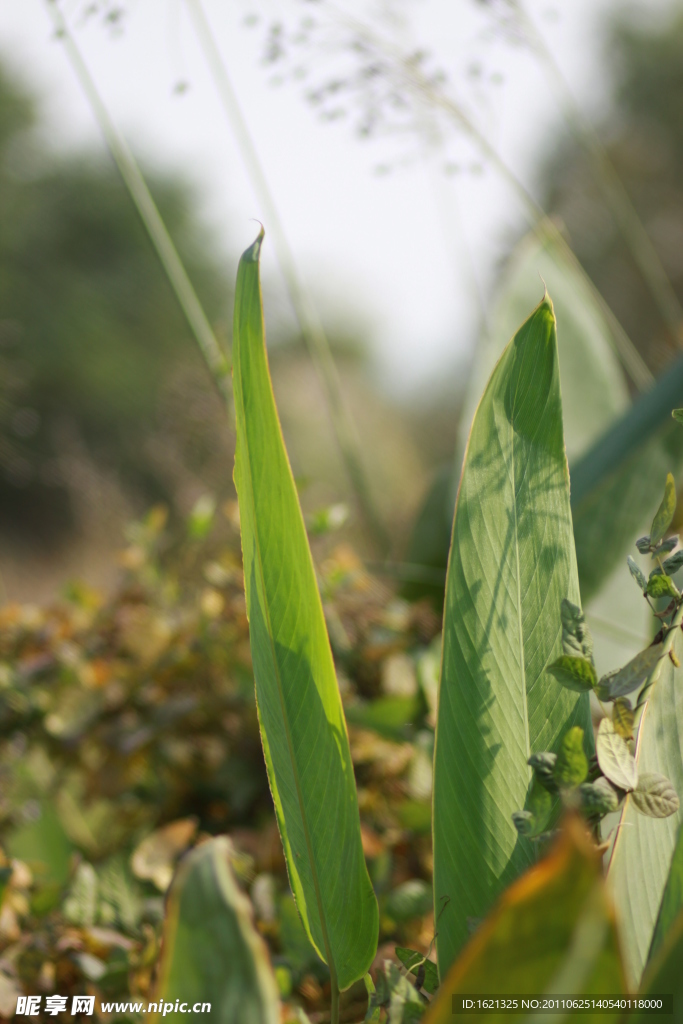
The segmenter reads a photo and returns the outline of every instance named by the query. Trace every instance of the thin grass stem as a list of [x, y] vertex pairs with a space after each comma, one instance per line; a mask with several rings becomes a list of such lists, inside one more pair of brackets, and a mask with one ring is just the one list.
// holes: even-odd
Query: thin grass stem
[[316, 309], [301, 278], [269, 184], [225, 64], [200, 0], [186, 0], [186, 5], [213, 78], [229, 124], [238, 144], [253, 187], [262, 207], [268, 230], [272, 236], [276, 255], [301, 333], [323, 385], [333, 429], [358, 505], [378, 547], [385, 555], [390, 547], [390, 538], [376, 506], [363, 464], [359, 443], [351, 416], [344, 400], [338, 372], [328, 340]]
[[55, 0], [46, 0], [46, 4], [54, 22], [57, 36], [61, 41], [73, 69], [101, 130], [124, 183], [138, 212], [192, 333], [199, 346], [215, 383], [223, 398], [230, 404], [232, 399], [229, 363], [218, 342], [138, 165], [124, 138], [114, 123], [98, 91], [93, 78], [70, 31], [66, 21]]

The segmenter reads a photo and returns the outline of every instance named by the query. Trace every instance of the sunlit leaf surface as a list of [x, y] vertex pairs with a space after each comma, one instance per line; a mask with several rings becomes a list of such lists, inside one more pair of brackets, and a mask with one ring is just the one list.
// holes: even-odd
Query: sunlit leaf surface
[[458, 494], [446, 594], [442, 668], [435, 759], [434, 806], [435, 909], [439, 916], [438, 955], [442, 976], [468, 937], [467, 918], [485, 915], [502, 889], [534, 860], [534, 844], [516, 834], [511, 814], [524, 806], [531, 777], [530, 754], [555, 749], [568, 728], [578, 724], [590, 735], [588, 697], [563, 689], [545, 668], [561, 654], [561, 606], [564, 598], [579, 604], [569, 499], [569, 480], [564, 448], [554, 312], [545, 298], [508, 345], [486, 388], [473, 423]]
[[247, 606], [257, 702], [265, 758], [293, 893], [309, 938], [343, 989], [365, 974], [375, 954], [378, 931], [378, 909], [363, 857], [355, 782], [345, 722], [313, 564], [298, 499], [281, 432], [267, 364], [259, 276], [260, 236], [240, 260], [235, 305], [233, 367], [237, 438], [235, 477], [239, 500]]

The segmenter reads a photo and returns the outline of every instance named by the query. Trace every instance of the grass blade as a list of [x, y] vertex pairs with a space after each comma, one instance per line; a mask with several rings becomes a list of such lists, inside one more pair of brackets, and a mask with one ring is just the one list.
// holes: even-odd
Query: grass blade
[[280, 1012], [278, 992], [265, 944], [253, 926], [249, 901], [238, 888], [229, 864], [230, 847], [225, 837], [208, 841], [196, 848], [182, 861], [170, 890], [163, 942], [163, 955], [156, 999], [175, 1007], [177, 999], [191, 1007], [198, 1003], [211, 1004], [210, 1019], [218, 1024], [279, 1024]]
[[233, 375], [237, 437], [235, 480], [239, 499], [246, 594], [259, 720], [267, 768], [292, 888], [303, 924], [316, 950], [329, 966], [333, 983], [344, 989], [365, 974], [374, 956], [378, 937], [378, 909], [363, 857], [355, 783], [344, 717], [318, 588], [299, 503], [280, 428], [267, 364], [259, 275], [261, 235], [243, 255], [238, 270], [234, 320]]
[[[442, 982], [436, 997], [422, 1024], [451, 1024], [457, 996], [483, 992], [492, 995], [588, 995], [594, 993], [626, 994], [626, 986], [620, 958], [613, 913], [601, 876], [600, 857], [587, 841], [583, 825], [572, 818], [548, 856], [515, 882], [503, 895], [494, 911], [480, 926], [468, 945]], [[510, 1019], [510, 1012], [488, 1010], [479, 1014], [469, 1011], [465, 1019], [496, 1024]], [[523, 1015], [524, 1020], [536, 1019], [536, 1015]], [[542, 1016], [544, 1021], [553, 1021], [553, 1015]]]
[[442, 977], [468, 936], [467, 919], [482, 917], [505, 886], [534, 861], [533, 844], [517, 835], [510, 816], [524, 805], [532, 773], [526, 761], [533, 752], [556, 749], [565, 730], [578, 723], [590, 735], [589, 698], [562, 688], [546, 671], [546, 666], [561, 654], [561, 599], [580, 603], [569, 504], [569, 480], [564, 446], [554, 313], [549, 299], [544, 299], [508, 345], [493, 373], [474, 417], [457, 498], [446, 592], [443, 654], [435, 755], [434, 804], [435, 907], [439, 917], [438, 958]]

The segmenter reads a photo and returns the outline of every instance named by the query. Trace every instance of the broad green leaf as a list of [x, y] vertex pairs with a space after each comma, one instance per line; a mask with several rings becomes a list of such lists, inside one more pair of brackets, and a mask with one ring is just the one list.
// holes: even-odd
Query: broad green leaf
[[668, 597], [679, 598], [680, 594], [672, 579], [667, 575], [658, 574], [651, 576], [647, 583], [647, 594], [653, 598]]
[[675, 510], [676, 504], [676, 490], [673, 475], [669, 472], [666, 479], [664, 495], [660, 504], [654, 516], [650, 532], [650, 541], [652, 546], [655, 547], [663, 540], [671, 524]]
[[631, 575], [638, 585], [641, 590], [645, 591], [648, 584], [647, 578], [630, 554], [627, 558], [628, 567]]
[[437, 965], [417, 951], [402, 947], [395, 947], [396, 956], [407, 969], [416, 977], [418, 982], [422, 979], [422, 983], [416, 986], [433, 995], [440, 986]]
[[378, 932], [378, 909], [363, 857], [355, 782], [345, 722], [318, 588], [295, 485], [284, 445], [269, 376], [265, 345], [259, 275], [260, 236], [240, 260], [235, 301], [233, 368], [236, 426], [235, 481], [239, 500], [245, 583], [258, 713], [265, 758], [292, 889], [308, 937], [343, 989], [364, 975], [375, 954]]
[[528, 759], [536, 751], [556, 750], [566, 729], [577, 723], [590, 730], [588, 695], [571, 694], [548, 675], [545, 667], [561, 653], [560, 607], [565, 596], [578, 605], [579, 597], [573, 552], [568, 477], [564, 448], [554, 315], [550, 301], [545, 298], [508, 345], [486, 388], [473, 423], [458, 494], [446, 595], [442, 664], [436, 736], [433, 817], [435, 907], [439, 909], [438, 962], [443, 975], [468, 937], [467, 919], [483, 917], [504, 887], [534, 860], [534, 844], [516, 835], [511, 815], [524, 806], [531, 777]]
[[664, 648], [662, 644], [651, 646], [640, 652], [622, 668], [609, 673], [601, 678], [596, 688], [597, 694], [600, 700], [613, 700], [620, 696], [624, 696], [640, 688], [651, 674], [664, 654]]
[[633, 804], [641, 813], [651, 817], [660, 818], [668, 817], [679, 809], [680, 804], [679, 799], [670, 781], [664, 776], [656, 772], [646, 772], [639, 775], [638, 784], [632, 795]]
[[573, 522], [583, 606], [602, 588], [614, 569], [628, 552], [635, 538], [657, 509], [663, 479], [671, 470], [677, 477], [683, 468], [683, 430], [670, 418], [669, 410], [683, 398], [683, 357], [679, 357], [657, 382], [652, 390], [640, 396], [629, 411], [613, 424], [585, 455], [571, 465]]
[[[533, 231], [511, 253], [494, 301], [489, 330], [479, 340], [474, 368], [468, 386], [460, 422], [458, 450], [449, 471], [440, 471], [425, 499], [415, 524], [406, 561], [433, 569], [446, 570], [456, 489], [467, 437], [480, 397], [495, 366], [510, 338], [538, 301], [542, 278], [554, 300], [558, 326], [559, 363], [564, 412], [564, 433], [570, 464], [581, 457], [630, 406], [628, 388], [615, 351], [615, 340], [611, 329], [585, 280], [553, 238]], [[425, 584], [411, 587], [410, 596], [419, 596], [427, 590]], [[429, 589], [443, 599], [443, 584], [436, 582]], [[619, 553], [624, 554], [633, 537], [632, 531]]]
[[[665, 994], [673, 996], [674, 1016], [667, 1018], [678, 1024], [681, 1018], [681, 1007], [683, 1003], [683, 971], [680, 966], [683, 962], [683, 909], [672, 925], [662, 945], [648, 965], [639, 993], [644, 996]], [[628, 1017], [629, 1024], [650, 1024], [654, 1021], [664, 1019], [659, 1014], [655, 1017], [649, 1009], [643, 1009]]]
[[629, 739], [632, 737], [635, 719], [635, 713], [630, 701], [627, 697], [618, 697], [614, 702], [612, 712], [612, 721], [616, 732], [625, 739]]
[[658, 915], [649, 955], [649, 959], [655, 955], [665, 941], [669, 933], [679, 916], [683, 914], [683, 823], [679, 829], [678, 838], [675, 848]]
[[[159, 984], [156, 999], [174, 1006], [177, 998], [182, 1004], [209, 1003], [211, 1007], [210, 1019], [221, 1024], [279, 1024], [280, 1014], [278, 991], [265, 944], [253, 926], [250, 903], [238, 888], [229, 864], [230, 846], [226, 838], [221, 837], [204, 842], [183, 859], [170, 889], [164, 932]], [[155, 1014], [149, 1019], [161, 1019], [161, 1014]]]
[[561, 607], [562, 635], [562, 644], [565, 655], [576, 656], [589, 660], [592, 664], [593, 656], [593, 642], [582, 608], [565, 598], [562, 602]]
[[638, 783], [638, 770], [635, 760], [622, 736], [617, 733], [611, 720], [605, 717], [601, 722], [598, 732], [596, 744], [596, 749], [599, 766], [603, 773], [615, 786], [626, 791], [634, 790]]
[[[479, 928], [446, 976], [441, 975], [441, 985], [424, 1019], [424, 1024], [453, 1024], [453, 997], [472, 994], [517, 995], [522, 993], [580, 995], [607, 993], [618, 995], [626, 992], [612, 908], [601, 877], [600, 856], [587, 842], [584, 825], [571, 818], [549, 855], [530, 869], [504, 893], [493, 911]], [[498, 1024], [511, 1019], [510, 1013], [469, 1013], [462, 1019]]]
[[563, 787], [576, 787], [584, 781], [588, 773], [588, 762], [584, 750], [584, 732], [581, 727], [575, 726], [568, 731], [561, 743], [555, 767], [555, 777], [559, 785]]
[[601, 777], [591, 783], [584, 783], [579, 789], [583, 811], [588, 817], [599, 816], [616, 811], [620, 805], [623, 795], [611, 784], [607, 778]]
[[[681, 810], [666, 819], [652, 819], [639, 814], [628, 796], [623, 809], [611, 857], [609, 873], [620, 908], [622, 944], [628, 972], [635, 983], [639, 981], [652, 939], [671, 865], [682, 817]], [[651, 676], [658, 679], [649, 690], [649, 699], [638, 726], [636, 754], [639, 773], [658, 772], [670, 780], [677, 794], [683, 794], [683, 756], [680, 739], [683, 735], [683, 669], [676, 669], [668, 657], [659, 662]], [[683, 637], [677, 629], [672, 643], [679, 658], [683, 657]]]
[[563, 654], [548, 667], [548, 672], [563, 686], [578, 693], [589, 692], [597, 684], [597, 674], [592, 663], [585, 658]]

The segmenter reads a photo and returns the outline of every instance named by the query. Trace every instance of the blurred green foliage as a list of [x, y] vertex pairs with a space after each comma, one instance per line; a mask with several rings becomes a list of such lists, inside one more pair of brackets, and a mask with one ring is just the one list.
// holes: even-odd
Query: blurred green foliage
[[[616, 169], [656, 249], [678, 297], [683, 302], [683, 262], [680, 243], [683, 217], [683, 16], [674, 8], [665, 21], [655, 19], [650, 25], [630, 19], [619, 7], [615, 18], [607, 28], [604, 48], [605, 68], [611, 81], [613, 101], [608, 115], [599, 127], [600, 139]], [[573, 250], [654, 372], [663, 369], [676, 350], [676, 340], [668, 334], [651, 295], [610, 214], [586, 152], [573, 136], [568, 136], [558, 145], [556, 141], [541, 177], [545, 207], [560, 216], [568, 228]]]
[[[33, 101], [0, 68], [0, 360], [2, 384], [0, 395], [0, 525], [6, 529], [33, 529], [43, 537], [55, 527], [69, 525], [70, 458], [82, 455], [112, 474], [142, 502], [174, 497], [163, 459], [154, 457], [154, 439], [162, 435], [172, 459], [187, 460], [187, 435], [191, 430], [185, 402], [174, 402], [175, 427], [168, 429], [168, 388], [179, 375], [191, 380], [211, 398], [211, 385], [168, 282], [116, 170], [108, 160], [90, 155], [57, 159], [48, 153], [35, 130], [36, 110]], [[218, 272], [214, 245], [197, 218], [193, 193], [177, 176], [147, 174], [154, 197], [211, 317], [225, 316], [231, 299]], [[192, 448], [193, 471], [202, 470], [201, 444]]]

